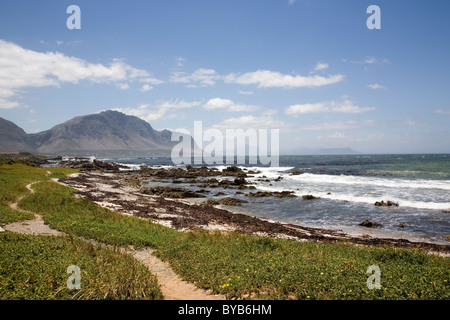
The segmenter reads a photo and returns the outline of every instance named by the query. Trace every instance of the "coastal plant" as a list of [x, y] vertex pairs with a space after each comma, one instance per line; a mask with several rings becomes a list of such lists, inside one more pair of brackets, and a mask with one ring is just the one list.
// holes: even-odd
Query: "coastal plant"
[[[122, 254], [117, 250], [95, 246], [84, 241], [68, 237], [40, 236], [24, 235], [7, 232], [0, 234], [0, 300], [23, 299], [29, 300], [78, 299], [87, 299], [91, 300], [104, 299], [146, 299], [150, 300], [163, 299], [155, 276], [150, 273], [147, 268], [130, 256]], [[81, 286], [79, 290], [68, 288], [67, 283], [68, 276], [66, 268], [71, 265], [78, 265], [81, 271]]]
[[[199, 287], [212, 288], [230, 298], [247, 299], [335, 299], [450, 299], [448, 281], [450, 275], [448, 258], [432, 256], [418, 250], [370, 247], [366, 248], [359, 248], [346, 244], [328, 244], [264, 238], [253, 236], [233, 234], [224, 234], [218, 233], [189, 233], [171, 246], [167, 246], [157, 251], [158, 256], [169, 261], [176, 271], [186, 279], [195, 282]], [[381, 288], [377, 290], [367, 288], [367, 268], [371, 265], [378, 265], [381, 270]]]

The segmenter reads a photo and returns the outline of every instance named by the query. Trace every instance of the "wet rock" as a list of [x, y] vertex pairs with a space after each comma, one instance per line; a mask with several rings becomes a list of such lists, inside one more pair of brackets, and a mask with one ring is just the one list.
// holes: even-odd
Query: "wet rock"
[[241, 177], [245, 177], [248, 175], [240, 168], [235, 166], [231, 166], [222, 170], [222, 176], [232, 176]]
[[380, 202], [378, 201], [373, 205], [378, 206], [398, 206], [398, 203], [395, 203], [391, 201], [387, 201], [387, 202], [382, 201]]
[[310, 200], [317, 199], [319, 198], [312, 195], [302, 195], [302, 199], [306, 200]]
[[301, 171], [296, 170], [296, 171], [291, 172], [290, 175], [300, 175], [304, 173]]
[[235, 178], [234, 181], [234, 185], [243, 185], [247, 184], [247, 180], [246, 182], [245, 178], [241, 177], [242, 178]]
[[294, 194], [294, 191], [284, 191], [280, 192], [274, 192], [274, 195], [272, 196], [279, 198], [298, 197]]
[[96, 170], [112, 172], [119, 172], [121, 168], [125, 168], [126, 167], [113, 162], [106, 162], [97, 160], [93, 160], [92, 162], [88, 160], [81, 160], [79, 161], [62, 161], [59, 165], [63, 167], [76, 169], [82, 171], [94, 171]]
[[224, 198], [216, 200], [217, 199], [211, 199], [209, 200], [204, 204], [209, 205], [219, 205], [236, 206], [240, 205], [243, 203], [248, 203], [248, 201], [237, 199], [231, 197], [228, 197]]
[[168, 187], [163, 187], [159, 186], [155, 187], [142, 187], [139, 192], [145, 194], [161, 196], [169, 198], [201, 198], [205, 197], [205, 196], [199, 193], [195, 192], [182, 188]]
[[159, 168], [141, 167], [140, 172], [141, 175], [147, 177], [154, 177], [168, 179], [170, 178], [178, 180], [183, 178], [188, 179], [195, 179], [199, 177], [206, 177], [217, 176], [221, 173], [215, 168], [209, 168], [205, 166], [199, 167], [194, 167], [187, 164], [186, 169], [180, 168], [171, 168], [165, 169]]
[[377, 227], [382, 226], [381, 224], [367, 220], [366, 220], [358, 225], [369, 228]]
[[254, 192], [246, 193], [245, 196], [250, 197], [266, 197], [273, 196], [273, 194], [272, 192], [264, 191], [256, 191], [258, 192]]

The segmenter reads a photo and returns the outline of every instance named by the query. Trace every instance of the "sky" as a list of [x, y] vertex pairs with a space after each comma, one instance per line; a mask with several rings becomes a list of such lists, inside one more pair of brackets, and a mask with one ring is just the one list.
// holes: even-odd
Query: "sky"
[[[450, 153], [450, 2], [446, 0], [369, 0], [107, 0], [53, 0], [41, 1], [1, 0], [0, 5], [0, 117], [12, 121], [29, 133], [43, 131], [77, 116], [113, 110], [140, 117], [150, 123], [153, 128], [192, 132], [194, 121], [202, 121], [203, 128], [230, 129], [279, 129], [281, 154], [305, 148], [349, 148], [362, 153]], [[71, 4], [80, 8], [79, 19], [75, 19], [74, 10], [66, 11]], [[370, 5], [376, 5], [381, 10], [379, 16], [367, 10]], [[369, 29], [367, 21], [379, 23], [380, 29]], [[78, 21], [80, 28], [68, 28]]]

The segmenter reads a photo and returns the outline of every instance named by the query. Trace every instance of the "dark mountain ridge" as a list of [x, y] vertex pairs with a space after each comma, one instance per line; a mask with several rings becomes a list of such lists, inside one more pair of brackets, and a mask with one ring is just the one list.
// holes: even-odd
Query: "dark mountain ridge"
[[54, 155], [84, 155], [107, 156], [168, 156], [176, 142], [171, 142], [171, 132], [167, 130], [158, 131], [153, 129], [149, 123], [137, 117], [126, 115], [120, 112], [108, 110], [97, 114], [76, 117], [45, 131], [34, 134], [27, 134], [19, 127], [10, 121], [0, 118], [0, 152], [11, 152], [15, 151]]

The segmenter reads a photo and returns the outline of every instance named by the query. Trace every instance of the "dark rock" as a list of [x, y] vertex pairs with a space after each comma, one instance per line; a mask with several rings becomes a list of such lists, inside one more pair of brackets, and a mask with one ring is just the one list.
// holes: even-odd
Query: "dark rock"
[[205, 197], [205, 196], [199, 193], [184, 189], [185, 188], [164, 187], [159, 186], [155, 187], [142, 187], [139, 192], [145, 194], [161, 196], [169, 198], [201, 198]]
[[395, 203], [391, 201], [387, 201], [387, 202], [382, 201], [380, 202], [378, 201], [373, 205], [378, 206], [398, 206], [398, 203]]
[[317, 199], [319, 198], [312, 195], [302, 195], [302, 199], [307, 200]]
[[273, 194], [272, 192], [264, 191], [259, 191], [255, 192], [252, 192], [245, 194], [245, 196], [250, 197], [266, 197], [273, 196]]
[[294, 194], [294, 191], [284, 191], [280, 192], [274, 192], [274, 195], [272, 196], [279, 198], [298, 197]]
[[367, 220], [365, 220], [365, 221], [359, 224], [361, 226], [370, 228], [375, 227], [382, 226], [381, 224]]
[[228, 197], [217, 200], [213, 200], [211, 199], [209, 200], [204, 204], [209, 205], [219, 205], [236, 206], [240, 205], [243, 203], [248, 203], [248, 201], [237, 199], [231, 197]]
[[222, 176], [231, 176], [242, 177], [246, 177], [247, 175], [243, 170], [238, 167], [234, 166], [230, 166], [222, 170]]
[[237, 185], [243, 185], [247, 184], [247, 180], [246, 182], [245, 178], [241, 177], [239, 178], [235, 178], [234, 180], [234, 184]]

